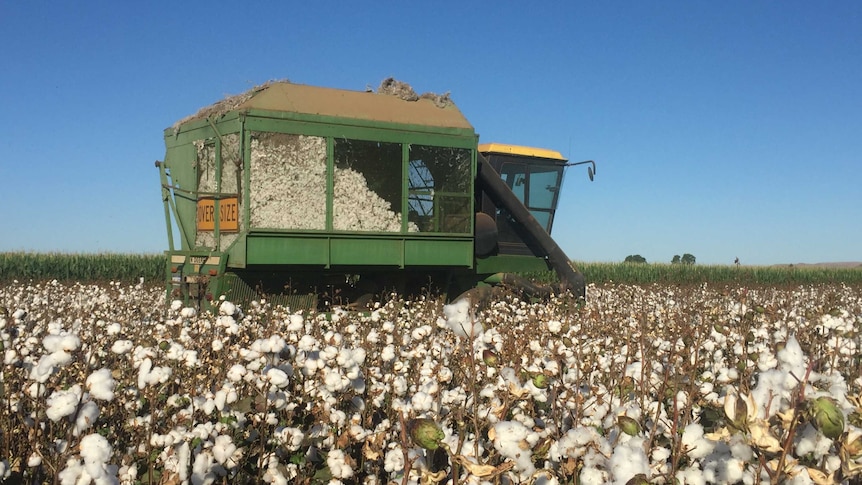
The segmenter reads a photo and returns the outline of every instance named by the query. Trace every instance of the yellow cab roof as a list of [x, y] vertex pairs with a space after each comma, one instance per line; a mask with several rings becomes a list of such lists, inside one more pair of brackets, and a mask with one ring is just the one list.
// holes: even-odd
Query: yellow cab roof
[[516, 155], [537, 158], [542, 158], [566, 161], [560, 152], [548, 149], [539, 148], [499, 143], [485, 143], [478, 146], [479, 153], [489, 153], [509, 155]]

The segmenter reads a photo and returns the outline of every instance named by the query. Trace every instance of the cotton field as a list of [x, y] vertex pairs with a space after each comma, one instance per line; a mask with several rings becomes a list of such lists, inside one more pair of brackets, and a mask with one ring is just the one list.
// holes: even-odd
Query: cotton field
[[161, 289], [113, 283], [103, 285], [14, 283], [0, 286], [0, 341], [3, 358], [0, 392], [0, 478], [27, 483], [164, 483], [433, 484], [856, 483], [862, 473], [862, 358], [860, 354], [861, 291], [840, 285], [783, 289], [614, 285], [589, 288], [586, 305], [564, 298], [535, 304], [505, 297], [479, 308], [467, 300], [446, 305], [429, 297], [408, 301], [394, 298], [363, 314], [334, 309], [328, 314], [301, 313], [259, 302], [243, 307], [223, 300], [216, 315], [199, 313], [176, 302], [165, 302]]

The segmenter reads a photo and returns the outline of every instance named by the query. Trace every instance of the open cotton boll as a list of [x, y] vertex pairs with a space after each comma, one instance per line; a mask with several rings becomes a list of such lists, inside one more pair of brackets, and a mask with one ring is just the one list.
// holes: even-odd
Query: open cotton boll
[[67, 334], [63, 334], [59, 335], [48, 335], [43, 340], [43, 347], [50, 352], [57, 352], [62, 351], [69, 352], [75, 350], [80, 347], [81, 343], [80, 339], [77, 335]]
[[454, 302], [443, 306], [444, 317], [438, 318], [437, 323], [439, 327], [446, 327], [453, 331], [457, 336], [465, 338], [469, 336], [478, 337], [482, 334], [483, 330], [482, 324], [476, 320], [473, 314], [471, 302], [468, 298], [462, 298]]
[[689, 457], [693, 459], [699, 459], [704, 457], [711, 453], [715, 445], [714, 442], [704, 438], [704, 429], [699, 423], [690, 423], [683, 431], [681, 442], [684, 453]]
[[162, 384], [166, 382], [172, 374], [172, 369], [168, 367], [153, 366], [150, 358], [145, 358], [141, 364], [139, 369], [138, 380], [138, 389], [144, 389], [147, 385]]
[[233, 442], [232, 438], [227, 435], [220, 435], [215, 438], [215, 442], [212, 448], [213, 456], [218, 463], [229, 469], [235, 467], [241, 458], [242, 453]]
[[110, 370], [105, 367], [94, 372], [89, 376], [87, 378], [85, 382], [91, 396], [95, 399], [110, 401], [114, 398], [114, 390], [116, 386], [116, 382], [113, 378]]
[[74, 385], [70, 389], [55, 391], [48, 397], [46, 402], [48, 406], [45, 416], [55, 422], [59, 421], [61, 418], [72, 415], [76, 411], [81, 398], [82, 390], [79, 385]]
[[266, 371], [266, 376], [271, 385], [275, 386], [279, 388], [285, 388], [289, 383], [289, 377], [286, 372], [279, 368], [271, 368]]
[[81, 439], [80, 446], [80, 455], [83, 460], [85, 470], [92, 478], [96, 484], [118, 483], [116, 466], [107, 466], [111, 457], [112, 449], [106, 438], [98, 434], [94, 433], [86, 436]]
[[344, 479], [352, 477], [354, 473], [353, 469], [347, 462], [343, 451], [338, 449], [333, 449], [328, 452], [326, 462], [333, 477], [339, 479]]
[[75, 425], [73, 429], [73, 435], [78, 436], [84, 431], [94, 425], [100, 414], [100, 411], [97, 405], [92, 401], [86, 401], [79, 408], [75, 416]]
[[227, 375], [228, 379], [234, 382], [240, 382], [243, 378], [247, 371], [244, 365], [239, 364], [235, 364], [228, 370]]
[[521, 423], [516, 421], [503, 421], [493, 425], [493, 446], [502, 456], [511, 460], [515, 463], [513, 470], [523, 478], [530, 477], [535, 471], [535, 467], [532, 461], [532, 451], [539, 439], [539, 435], [529, 429]]
[[37, 363], [31, 370], [29, 378], [39, 383], [45, 383], [53, 373], [61, 362], [67, 362], [72, 358], [66, 353], [61, 351], [43, 355]]
[[237, 309], [236, 305], [229, 301], [223, 301], [219, 306], [218, 311], [220, 315], [224, 315], [231, 316], [235, 315], [237, 313]]
[[637, 475], [642, 474], [649, 478], [650, 474], [649, 461], [644, 449], [644, 439], [639, 437], [634, 437], [616, 446], [609, 460], [609, 468], [613, 477], [615, 484], [624, 485], [631, 479]]
[[758, 384], [751, 393], [758, 405], [758, 418], [768, 419], [776, 414], [782, 407], [793, 399], [793, 392], [799, 384], [798, 380], [805, 376], [807, 368], [806, 358], [798, 342], [794, 336], [790, 336], [785, 344], [785, 348], [779, 351], [776, 356], [779, 363], [778, 368], [763, 372], [758, 375]]
[[133, 342], [130, 340], [117, 340], [112, 344], [111, 348], [111, 352], [121, 355], [126, 353], [130, 351], [134, 346]]

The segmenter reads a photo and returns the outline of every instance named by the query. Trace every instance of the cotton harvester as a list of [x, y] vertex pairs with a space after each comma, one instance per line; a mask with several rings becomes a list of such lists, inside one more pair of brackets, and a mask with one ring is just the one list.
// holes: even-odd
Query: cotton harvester
[[[293, 308], [360, 303], [388, 291], [409, 294], [432, 285], [451, 296], [484, 285], [505, 285], [537, 298], [567, 290], [579, 297], [585, 296], [585, 280], [550, 236], [566, 161], [557, 151], [499, 144], [478, 144], [478, 134], [448, 97], [431, 96], [413, 97], [316, 87], [275, 81], [205, 108], [165, 130], [166, 155], [159, 167], [169, 243], [166, 272], [168, 297], [205, 307], [223, 296], [233, 302], [264, 298]], [[559, 281], [545, 286], [520, 275], [553, 269]], [[591, 179], [596, 165], [589, 160], [589, 174]]]

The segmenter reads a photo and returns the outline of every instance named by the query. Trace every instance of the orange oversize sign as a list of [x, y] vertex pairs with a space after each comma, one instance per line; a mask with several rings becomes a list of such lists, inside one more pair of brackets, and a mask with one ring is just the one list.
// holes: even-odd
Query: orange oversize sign
[[[221, 232], [237, 232], [239, 227], [238, 221], [239, 215], [238, 199], [234, 197], [219, 199], [219, 228]], [[214, 231], [215, 227], [215, 204], [216, 200], [212, 198], [204, 198], [198, 200], [197, 207], [197, 229], [200, 231]]]

